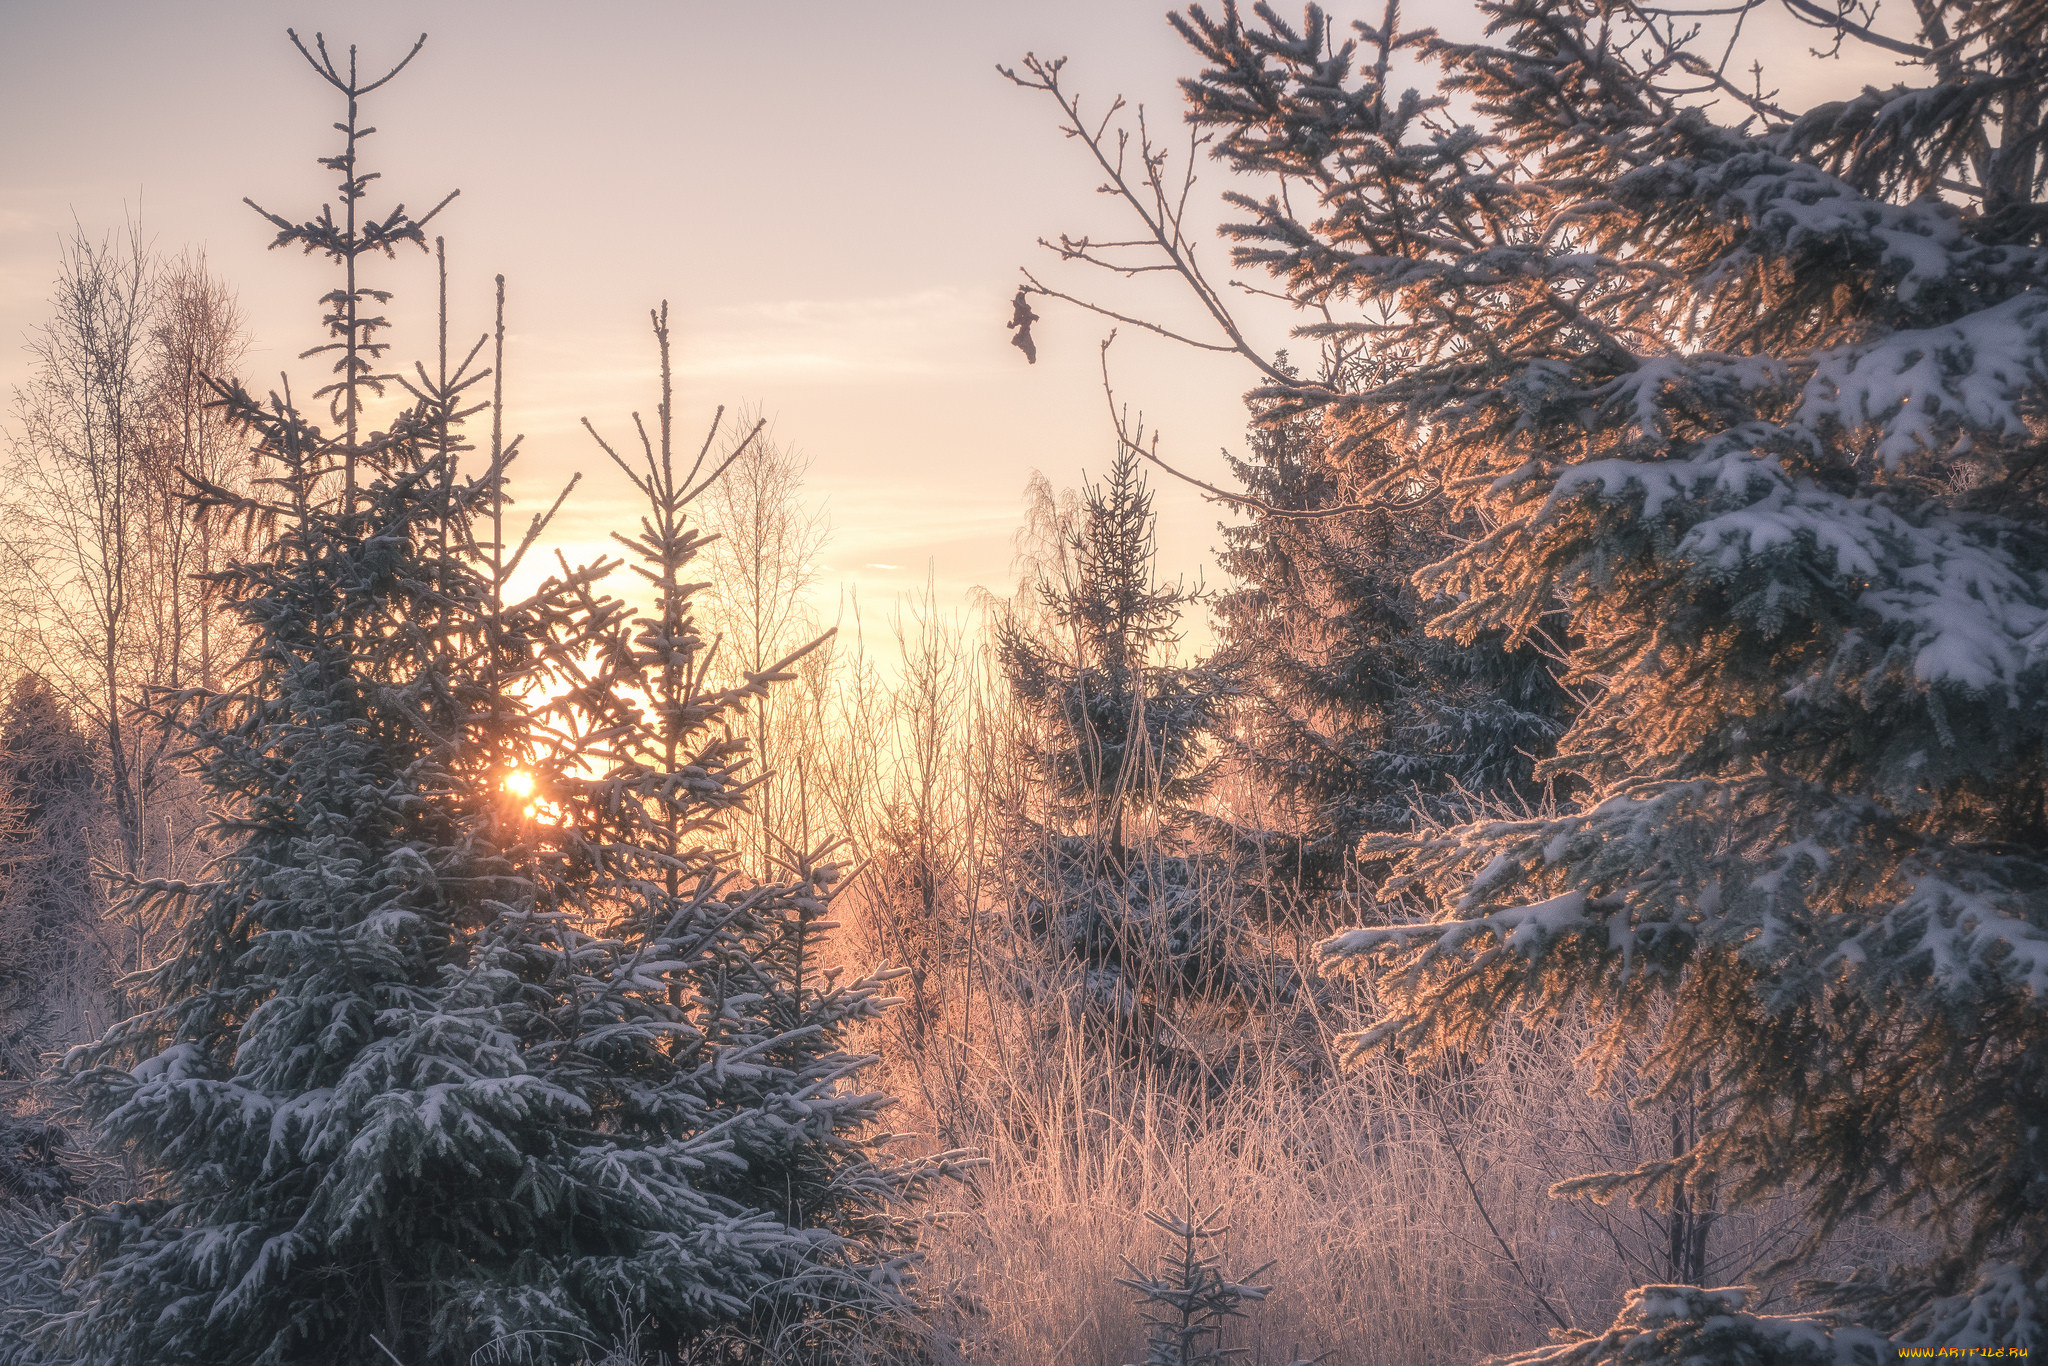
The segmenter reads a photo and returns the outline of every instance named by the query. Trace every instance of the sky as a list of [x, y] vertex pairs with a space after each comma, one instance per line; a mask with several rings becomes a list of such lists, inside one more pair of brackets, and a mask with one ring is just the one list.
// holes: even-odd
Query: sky
[[[198, 248], [238, 293], [257, 343], [243, 371], [254, 389], [286, 370], [308, 383], [328, 266], [266, 247], [272, 234], [241, 197], [291, 217], [309, 217], [334, 195], [315, 157], [329, 152], [341, 104], [286, 40], [285, 26], [360, 48], [364, 69], [399, 58], [423, 29], [427, 48], [393, 84], [367, 98], [366, 164], [383, 172], [371, 202], [425, 208], [453, 187], [462, 194], [432, 225], [447, 236], [457, 336], [487, 327], [492, 275], [508, 276], [508, 425], [528, 435], [518, 479], [531, 499], [584, 472], [558, 530], [571, 545], [596, 543], [630, 517], [630, 491], [577, 424], [582, 416], [616, 437], [655, 401], [648, 308], [669, 299], [679, 348], [679, 427], [700, 433], [718, 405], [757, 407], [811, 463], [808, 488], [832, 521], [822, 581], [886, 599], [933, 576], [950, 603], [976, 584], [1007, 592], [1024, 485], [1035, 468], [1064, 486], [1103, 469], [1114, 450], [1097, 349], [1108, 325], [1043, 306], [1036, 366], [1008, 343], [1009, 299], [1040, 235], [1118, 225], [1050, 104], [996, 74], [1028, 51], [1071, 57], [1077, 87], [1169, 107], [1186, 52], [1154, 3], [945, 4], [472, 4], [0, 3], [0, 301], [0, 391], [20, 383], [28, 360], [18, 340], [43, 317], [61, 236], [75, 220], [96, 236], [135, 214], [159, 250]], [[1220, 446], [1241, 444], [1245, 367], [1129, 335], [1113, 349], [1119, 399], [1156, 422], [1193, 471], [1221, 476]], [[433, 264], [412, 253], [369, 268], [392, 291], [394, 358], [425, 354], [432, 341]], [[1219, 513], [1179, 487], [1159, 490], [1163, 570], [1202, 575]]]
[[[359, 47], [364, 69], [397, 60], [424, 29], [428, 45], [398, 80], [368, 98], [365, 164], [383, 174], [370, 203], [424, 206], [462, 190], [431, 230], [447, 235], [455, 335], [486, 328], [494, 273], [508, 280], [507, 425], [528, 436], [517, 485], [527, 499], [548, 499], [576, 471], [586, 475], [555, 530], [573, 553], [632, 523], [630, 491], [577, 424], [583, 416], [617, 437], [656, 401], [647, 309], [670, 300], [678, 347], [679, 427], [698, 433], [719, 405], [757, 408], [811, 463], [807, 488], [831, 519], [821, 594], [850, 585], [871, 603], [935, 580], [944, 602], [963, 604], [976, 584], [1007, 593], [1024, 486], [1035, 469], [1063, 487], [1100, 472], [1115, 451], [1098, 350], [1109, 323], [1041, 300], [1040, 363], [1027, 365], [1004, 327], [1020, 266], [1049, 264], [1038, 237], [1129, 229], [1045, 97], [1014, 88], [994, 70], [1030, 52], [1070, 58], [1065, 80], [1096, 110], [1120, 92], [1178, 138], [1176, 80], [1196, 67], [1156, 0], [788, 0], [773, 6], [683, 0], [471, 3], [0, 0], [0, 395], [27, 373], [19, 341], [43, 316], [62, 236], [75, 222], [96, 236], [135, 216], [160, 251], [197, 248], [238, 292], [255, 340], [243, 376], [259, 391], [284, 369], [308, 384], [329, 266], [266, 248], [272, 234], [241, 199], [302, 219], [333, 198], [332, 176], [314, 162], [333, 148], [339, 98], [310, 71], [283, 31]], [[1160, 433], [1163, 452], [1193, 475], [1227, 483], [1222, 448], [1241, 450], [1248, 366], [1125, 329], [1111, 353], [1116, 398]], [[1215, 584], [1218, 509], [1187, 487], [1156, 476], [1162, 571]], [[394, 357], [426, 356], [432, 340], [433, 263], [411, 254], [372, 266], [373, 284], [393, 290]], [[1142, 314], [1195, 323], [1174, 291], [1075, 274], [1053, 276]], [[1409, 20], [1470, 32], [1468, 6], [1407, 6]], [[1286, 345], [1287, 316], [1248, 309], [1253, 338], [1267, 350]], [[1206, 162], [1195, 213], [1211, 222], [1225, 170]], [[1210, 241], [1203, 259], [1220, 270], [1225, 249]]]

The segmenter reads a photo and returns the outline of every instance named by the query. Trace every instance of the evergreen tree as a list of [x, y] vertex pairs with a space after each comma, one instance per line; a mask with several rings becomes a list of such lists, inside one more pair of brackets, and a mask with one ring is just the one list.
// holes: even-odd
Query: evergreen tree
[[521, 830], [500, 783], [525, 760], [521, 693], [538, 685], [569, 617], [561, 584], [516, 607], [502, 603], [489, 529], [505, 499], [506, 452], [474, 479], [459, 471], [465, 393], [483, 377], [467, 364], [427, 377], [385, 431], [364, 431], [365, 402], [383, 391], [381, 320], [363, 306], [390, 297], [359, 278], [361, 257], [424, 241], [425, 217], [364, 215], [358, 100], [381, 84], [338, 69], [322, 44], [307, 60], [348, 99], [344, 150], [322, 163], [339, 172], [343, 211], [298, 224], [272, 214], [281, 245], [301, 245], [338, 263], [345, 281], [325, 299], [336, 379], [320, 390], [340, 431], [323, 432], [286, 397], [264, 401], [217, 381], [221, 402], [250, 437], [266, 478], [252, 495], [204, 485], [201, 502], [272, 530], [258, 555], [218, 570], [213, 581], [252, 636], [243, 681], [223, 691], [161, 697], [160, 718], [183, 735], [217, 808], [218, 855], [205, 882], [149, 882], [133, 892], [141, 906], [184, 926], [178, 952], [148, 980], [159, 1005], [125, 1022], [70, 1063], [101, 1129], [161, 1174], [154, 1194], [83, 1215], [66, 1229], [84, 1282], [78, 1306], [61, 1321], [63, 1345], [83, 1362], [361, 1362], [388, 1350], [409, 1362], [452, 1360], [475, 1347], [493, 1304], [524, 1292], [528, 1248], [584, 1196], [562, 1168], [557, 1136], [582, 1110], [579, 1097], [528, 1063], [525, 1018], [556, 957], [522, 867]]
[[38, 1328], [70, 1305], [63, 1282], [64, 1262], [48, 1250], [55, 1207], [9, 1200], [0, 1202], [0, 1366], [68, 1366], [67, 1359], [44, 1353], [38, 1341]]
[[[80, 1215], [64, 1230], [78, 1296], [45, 1336], [84, 1363], [314, 1363], [580, 1360], [635, 1331], [672, 1349], [904, 1309], [905, 1259], [890, 1204], [933, 1172], [873, 1163], [864, 1126], [883, 1102], [842, 1088], [861, 1062], [838, 1051], [845, 1024], [883, 1007], [874, 981], [836, 991], [814, 963], [831, 874], [807, 865], [790, 888], [730, 888], [709, 832], [741, 798], [745, 745], [718, 726], [741, 694], [698, 695], [703, 666], [677, 573], [699, 541], [679, 524], [664, 439], [655, 520], [641, 544], [663, 589], [660, 620], [643, 623], [593, 587], [611, 565], [564, 570], [520, 601], [504, 589], [547, 521], [507, 534], [507, 474], [519, 444], [501, 440], [502, 290], [495, 366], [442, 353], [385, 430], [365, 431], [365, 403], [388, 383], [358, 258], [424, 240], [424, 218], [361, 215], [359, 99], [391, 78], [365, 82], [318, 43], [307, 59], [348, 101], [339, 214], [278, 224], [280, 242], [328, 255], [345, 273], [326, 305], [337, 379], [321, 391], [340, 430], [324, 431], [284, 398], [216, 384], [267, 473], [249, 495], [199, 480], [201, 504], [271, 531], [259, 553], [212, 576], [253, 641], [235, 687], [165, 694], [156, 710], [182, 733], [216, 806], [217, 857], [205, 881], [143, 883], [133, 898], [184, 927], [178, 952], [149, 978], [158, 1004], [74, 1055], [69, 1067], [103, 1131], [159, 1174], [151, 1196]], [[462, 420], [490, 409], [489, 459], [469, 472]], [[495, 380], [488, 405], [469, 398], [486, 375]]]
[[1411, 829], [1416, 819], [1454, 819], [1489, 799], [1524, 807], [1539, 804], [1544, 794], [1533, 773], [1562, 731], [1569, 704], [1546, 658], [1530, 643], [1508, 652], [1492, 634], [1465, 646], [1428, 634], [1427, 621], [1450, 604], [1430, 602], [1413, 582], [1418, 573], [1451, 553], [1456, 542], [1445, 505], [1422, 486], [1399, 507], [1320, 516], [1352, 504], [1393, 462], [1381, 442], [1358, 443], [1339, 454], [1314, 416], [1254, 422], [1249, 434], [1250, 456], [1230, 460], [1246, 492], [1258, 500], [1247, 523], [1222, 526], [1221, 566], [1237, 581], [1214, 605], [1221, 641], [1242, 664], [1245, 695], [1229, 745], [1239, 762], [1296, 812], [1291, 830], [1257, 833], [1264, 860], [1301, 892], [1335, 890], [1365, 836]]
[[90, 844], [106, 814], [89, 744], [69, 712], [41, 677], [30, 673], [16, 680], [0, 715], [0, 914], [0, 1085], [0, 1366], [41, 1366], [48, 1360], [32, 1346], [30, 1330], [44, 1315], [65, 1305], [60, 1285], [63, 1266], [44, 1244], [65, 1200], [85, 1194], [69, 1156], [78, 1148], [76, 1128], [54, 1116], [42, 1085], [50, 1056], [104, 1010], [109, 998], [110, 958], [99, 890], [93, 883]]
[[[1332, 318], [1318, 333], [1372, 343], [1385, 375], [1353, 390], [1269, 385], [1264, 401], [1329, 412], [1351, 432], [1415, 438], [1372, 494], [1427, 477], [1487, 530], [1421, 579], [1457, 602], [1432, 628], [1466, 642], [1490, 630], [1517, 646], [1553, 611], [1567, 614], [1568, 684], [1591, 693], [1549, 767], [1586, 785], [1575, 813], [1424, 832], [1398, 885], [1437, 909], [1430, 921], [1338, 935], [1328, 953], [1380, 955], [1389, 1017], [1366, 1036], [1420, 1051], [1477, 1046], [1504, 1016], [1591, 1001], [1611, 1014], [1610, 1061], [1629, 1037], [1651, 1037], [1665, 1096], [1696, 1088], [1707, 1123], [1698, 1145], [1670, 1160], [1565, 1186], [1566, 1193], [1697, 1200], [1802, 1190], [1819, 1237], [1848, 1217], [1886, 1211], [1921, 1222], [1940, 1249], [1932, 1260], [1834, 1291], [1902, 1346], [2040, 1346], [2048, 1272], [2048, 1029], [2048, 783], [2048, 592], [2041, 421], [2048, 385], [2043, 113], [2048, 107], [2048, 20], [2038, 6], [1928, 2], [1896, 29], [1846, 7], [1793, 6], [1840, 44], [1872, 44], [1900, 59], [1911, 82], [1800, 112], [1729, 78], [1722, 48], [1649, 10], [1591, 0], [1502, 0], [1484, 5], [1492, 42], [1464, 44], [1397, 30], [1395, 10], [1341, 42], [1317, 8], [1295, 29], [1262, 4], [1256, 25], [1192, 8], [1174, 21], [1208, 64], [1184, 89], [1233, 167], [1292, 181], [1291, 198], [1239, 195], [1238, 260], [1279, 276], [1297, 304]], [[1389, 82], [1402, 52], [1441, 63], [1446, 92], [1399, 91]]]
[[998, 625], [997, 652], [1012, 695], [1031, 724], [1025, 759], [1038, 778], [1044, 807], [1026, 817], [1025, 855], [1019, 886], [1026, 926], [1081, 971], [1088, 996], [1115, 1019], [1141, 1018], [1170, 996], [1222, 985], [1233, 930], [1222, 899], [1214, 894], [1221, 870], [1167, 844], [1214, 773], [1211, 733], [1237, 690], [1230, 665], [1215, 659], [1181, 667], [1167, 660], [1180, 635], [1180, 613], [1199, 596], [1179, 584], [1158, 583], [1151, 495], [1131, 450], [1118, 454], [1104, 483], [1088, 485], [1079, 508], [1043, 528], [1050, 543], [1035, 582], [1036, 623], [1014, 607]]
[[[91, 842], [107, 814], [90, 746], [69, 711], [41, 677], [31, 674], [18, 679], [0, 711], [0, 792], [12, 818], [0, 847], [5, 882], [0, 887], [0, 938], [9, 948], [0, 965], [0, 1096], [28, 1087], [43, 1075], [47, 1053], [78, 1037], [73, 1031], [108, 997], [111, 954], [103, 944], [100, 891], [93, 884]], [[0, 1173], [0, 1194], [8, 1183]]]
[[1182, 585], [1155, 581], [1156, 542], [1151, 495], [1132, 451], [1120, 450], [1104, 483], [1087, 485], [1079, 512], [1048, 529], [1057, 542], [1033, 585], [1045, 630], [1032, 631], [1015, 611], [1001, 621], [998, 641], [1005, 674], [1019, 703], [1043, 724], [1031, 758], [1049, 782], [1049, 816], [1062, 830], [1093, 833], [1109, 861], [1121, 862], [1128, 853], [1142, 810], [1158, 807], [1170, 821], [1204, 790], [1213, 770], [1206, 740], [1230, 692], [1227, 676], [1215, 662], [1177, 668], [1164, 661], [1181, 636], [1181, 613], [1200, 596]]
[[[762, 435], [758, 421], [714, 470], [704, 471], [718, 421], [688, 471], [676, 469], [667, 306], [653, 317], [663, 385], [652, 432], [642, 425], [639, 462], [598, 441], [646, 501], [638, 535], [618, 537], [655, 596], [648, 615], [619, 624], [561, 698], [566, 729], [593, 742], [573, 747], [578, 767], [558, 767], [537, 794], [558, 804], [567, 885], [596, 937], [578, 955], [572, 1024], [561, 1047], [585, 1069], [595, 1131], [587, 1160], [617, 1165], [649, 1206], [635, 1217], [659, 1222], [675, 1204], [703, 1204], [709, 1244], [637, 1248], [605, 1273], [650, 1320], [638, 1330], [643, 1345], [709, 1359], [833, 1360], [843, 1332], [886, 1333], [907, 1326], [912, 1227], [902, 1215], [906, 1201], [967, 1163], [963, 1153], [894, 1162], [876, 1122], [892, 1099], [846, 1085], [877, 1059], [845, 1051], [848, 1031], [894, 1004], [883, 993], [902, 968], [841, 984], [842, 970], [819, 961], [841, 872], [824, 849], [782, 851], [788, 881], [756, 884], [743, 878], [722, 821], [740, 813], [757, 780], [742, 775], [755, 756], [737, 726], [821, 639], [721, 689], [705, 685], [712, 648], [699, 629], [691, 566], [712, 537], [689, 523], [690, 505]], [[752, 1276], [699, 1303], [677, 1302], [677, 1288], [704, 1284], [720, 1261], [742, 1260]]]
[[1814, 1316], [1757, 1314], [1747, 1308], [1751, 1294], [1743, 1287], [1704, 1289], [1688, 1285], [1649, 1285], [1629, 1292], [1613, 1326], [1607, 1331], [1497, 1359], [1498, 1366], [1632, 1366], [1645, 1362], [1710, 1362], [1720, 1366], [1875, 1366], [1896, 1358], [1883, 1335], [1866, 1329], [1844, 1328]]
[[1223, 1340], [1229, 1320], [1248, 1316], [1243, 1304], [1264, 1301], [1271, 1287], [1251, 1283], [1270, 1269], [1270, 1263], [1248, 1273], [1225, 1274], [1220, 1259], [1209, 1254], [1209, 1244], [1227, 1234], [1228, 1228], [1191, 1204], [1185, 1215], [1146, 1210], [1145, 1219], [1170, 1235], [1175, 1242], [1161, 1259], [1157, 1274], [1147, 1275], [1126, 1257], [1121, 1258], [1130, 1275], [1117, 1281], [1136, 1293], [1148, 1331], [1145, 1366], [1224, 1366], [1235, 1358], [1250, 1355], [1249, 1349], [1225, 1347]]

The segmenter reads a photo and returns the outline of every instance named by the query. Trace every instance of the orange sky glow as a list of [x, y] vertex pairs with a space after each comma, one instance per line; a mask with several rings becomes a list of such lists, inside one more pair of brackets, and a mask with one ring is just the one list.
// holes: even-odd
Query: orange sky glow
[[[1010, 87], [992, 68], [1032, 52], [1072, 56], [1067, 79], [1096, 108], [1119, 90], [1177, 131], [1174, 79], [1194, 68], [1155, 0], [843, 4], [543, 3], [52, 3], [0, 3], [0, 394], [26, 374], [19, 338], [42, 318], [61, 236], [75, 220], [97, 235], [136, 213], [160, 250], [198, 246], [239, 294], [257, 342], [243, 375], [253, 389], [314, 375], [294, 354], [319, 340], [315, 299], [331, 282], [320, 262], [265, 251], [271, 233], [240, 199], [303, 217], [332, 197], [331, 175], [317, 166], [340, 110], [285, 39], [285, 25], [361, 47], [365, 68], [397, 58], [423, 28], [432, 35], [418, 61], [367, 106], [378, 203], [431, 204], [452, 187], [463, 193], [433, 225], [448, 237], [456, 336], [487, 327], [492, 274], [510, 286], [509, 426], [528, 435], [518, 483], [526, 502], [546, 501], [574, 471], [586, 474], [551, 538], [576, 555], [632, 521], [631, 491], [577, 424], [621, 435], [653, 403], [654, 359], [646, 309], [671, 299], [678, 343], [679, 429], [694, 440], [717, 405], [757, 405], [812, 462], [809, 486], [833, 525], [819, 586], [822, 612], [849, 585], [877, 609], [934, 576], [944, 603], [963, 606], [976, 585], [1007, 593], [1024, 483], [1035, 468], [1063, 487], [1105, 467], [1114, 447], [1097, 357], [1108, 323], [1041, 301], [1040, 363], [1026, 366], [1004, 327], [1020, 264], [1045, 265], [1037, 236], [1128, 230], [1042, 99]], [[1126, 331], [1112, 353], [1119, 398], [1162, 430], [1165, 451], [1196, 476], [1228, 482], [1219, 447], [1241, 449], [1247, 366]], [[1219, 509], [1159, 476], [1161, 570], [1211, 581]], [[433, 262], [415, 253], [374, 267], [373, 284], [394, 290], [394, 358], [405, 364], [432, 345]], [[1103, 285], [1130, 309], [1195, 324], [1175, 294], [1067, 275], [1072, 286]], [[1805, 63], [1791, 77], [1853, 86], [1884, 75]], [[1285, 347], [1288, 316], [1248, 309], [1260, 344]], [[1470, 29], [1468, 8], [1408, 6], [1408, 19]], [[1202, 182], [1212, 196], [1228, 179], [1212, 164]]]

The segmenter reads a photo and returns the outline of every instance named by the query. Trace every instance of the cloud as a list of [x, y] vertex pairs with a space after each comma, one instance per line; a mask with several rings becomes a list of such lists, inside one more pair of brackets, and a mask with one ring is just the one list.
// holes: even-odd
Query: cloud
[[[672, 318], [676, 378], [684, 382], [714, 380], [720, 387], [785, 391], [791, 384], [840, 384], [892, 380], [918, 380], [990, 370], [1002, 356], [984, 342], [1002, 331], [991, 327], [986, 302], [957, 289], [933, 289], [902, 295], [838, 299], [787, 299], [712, 308]], [[635, 402], [656, 377], [655, 349], [643, 330], [636, 329], [597, 336], [550, 333], [512, 336], [511, 354], [524, 382], [519, 407], [540, 427], [573, 425], [577, 413], [610, 409], [603, 395], [614, 392]]]

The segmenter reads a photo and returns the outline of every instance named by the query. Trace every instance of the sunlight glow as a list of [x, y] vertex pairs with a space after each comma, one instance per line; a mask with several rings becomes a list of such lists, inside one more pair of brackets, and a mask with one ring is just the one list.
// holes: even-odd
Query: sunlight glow
[[503, 782], [504, 790], [518, 798], [528, 798], [533, 795], [535, 784], [532, 775], [522, 771], [513, 771], [507, 775]]

